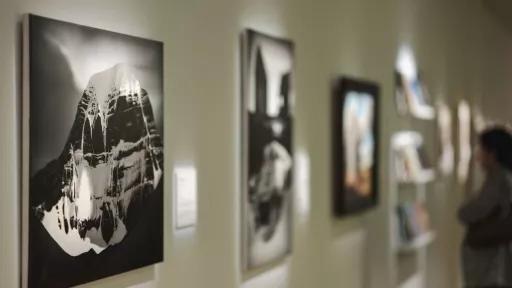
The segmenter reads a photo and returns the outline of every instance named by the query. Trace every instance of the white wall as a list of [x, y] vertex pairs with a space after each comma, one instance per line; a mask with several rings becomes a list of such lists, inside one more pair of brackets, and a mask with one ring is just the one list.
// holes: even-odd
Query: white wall
[[[506, 89], [509, 56], [510, 35], [483, 10], [478, 0], [316, 0], [226, 0], [148, 1], [126, 0], [1, 0], [0, 5], [0, 178], [2, 198], [0, 202], [0, 287], [17, 287], [19, 280], [20, 204], [18, 119], [20, 42], [18, 38], [21, 15], [28, 12], [63, 20], [165, 41], [165, 105], [166, 178], [171, 180], [174, 162], [192, 162], [197, 166], [199, 181], [199, 224], [194, 232], [176, 233], [172, 232], [171, 181], [166, 181], [165, 263], [104, 280], [83, 287], [138, 287], [223, 288], [238, 287], [246, 277], [240, 274], [239, 171], [239, 58], [238, 34], [247, 26], [296, 41], [296, 114], [295, 146], [310, 162], [310, 208], [305, 210], [295, 209], [294, 254], [277, 269], [278, 278], [285, 274], [282, 287], [351, 287], [388, 287], [389, 240], [388, 171], [387, 150], [391, 133], [402, 128], [421, 127], [435, 147], [435, 130], [430, 124], [409, 122], [396, 116], [393, 99], [393, 68], [398, 48], [407, 43], [417, 52], [418, 61], [435, 96], [444, 99], [455, 108], [456, 99], [467, 98], [477, 102], [490, 88], [497, 100]], [[381, 83], [381, 206], [366, 215], [334, 220], [330, 212], [330, 80], [341, 73], [372, 79]], [[444, 179], [431, 188], [434, 192], [431, 197], [434, 224], [442, 234], [431, 250], [430, 287], [455, 287], [457, 279], [457, 245], [461, 235], [453, 214], [460, 198], [452, 179]], [[488, 104], [485, 112], [490, 113], [499, 108], [499, 104]]]

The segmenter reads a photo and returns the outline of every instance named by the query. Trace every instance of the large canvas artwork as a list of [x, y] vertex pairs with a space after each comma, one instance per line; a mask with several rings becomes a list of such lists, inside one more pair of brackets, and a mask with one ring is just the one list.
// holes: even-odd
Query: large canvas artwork
[[346, 78], [342, 78], [335, 84], [333, 96], [333, 167], [333, 192], [334, 210], [336, 215], [344, 215], [360, 211], [376, 205], [378, 193], [378, 175], [377, 171], [378, 135], [378, 99], [379, 89], [376, 84], [368, 82]]
[[91, 281], [162, 261], [163, 255], [163, 43], [72, 24], [27, 14], [24, 23], [24, 39], [23, 162], [23, 287], [67, 287]]
[[290, 41], [270, 37], [248, 29], [242, 37], [243, 119], [243, 175], [242, 179], [243, 203], [243, 250], [245, 269], [255, 268], [275, 261], [285, 256], [291, 249], [291, 215], [293, 158], [292, 139], [293, 119], [292, 115], [293, 45]]

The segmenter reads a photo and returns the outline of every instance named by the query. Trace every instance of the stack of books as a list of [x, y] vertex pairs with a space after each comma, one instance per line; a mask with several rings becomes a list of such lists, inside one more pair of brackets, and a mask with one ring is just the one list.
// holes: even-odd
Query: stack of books
[[408, 203], [399, 204], [397, 208], [397, 215], [398, 229], [399, 239], [402, 244], [410, 243], [422, 236], [430, 232], [430, 224], [429, 215], [423, 204], [416, 202]]

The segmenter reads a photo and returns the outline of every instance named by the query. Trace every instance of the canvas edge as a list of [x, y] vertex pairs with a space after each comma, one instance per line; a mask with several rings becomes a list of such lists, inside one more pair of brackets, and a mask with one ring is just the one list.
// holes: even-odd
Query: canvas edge
[[30, 160], [29, 139], [30, 135], [29, 131], [30, 125], [29, 121], [30, 99], [30, 24], [31, 14], [24, 14], [22, 22], [22, 43], [23, 47], [22, 66], [22, 129], [22, 163], [21, 167], [22, 171], [22, 178], [21, 185], [22, 189], [21, 206], [21, 216], [22, 220], [21, 227], [22, 231], [21, 236], [21, 271], [21, 287], [25, 288], [28, 287], [29, 265], [28, 261], [29, 255], [29, 210], [29, 170]]
[[296, 135], [295, 131], [296, 123], [295, 114], [296, 110], [295, 110], [297, 98], [295, 81], [296, 77], [296, 46], [294, 41], [290, 39], [273, 38], [288, 46], [291, 60], [289, 91], [289, 97], [288, 101], [289, 105], [290, 130], [290, 152], [292, 160], [292, 168], [290, 174], [290, 186], [288, 210], [289, 221], [288, 230], [287, 248], [283, 256], [276, 260], [283, 260], [292, 255], [294, 248], [294, 242], [295, 212], [296, 186], [296, 143], [295, 139]]
[[246, 105], [247, 105], [248, 89], [248, 58], [248, 53], [250, 37], [252, 30], [248, 29], [244, 29], [240, 34], [239, 38], [241, 54], [240, 57], [240, 67], [241, 71], [240, 75], [241, 89], [240, 93], [241, 103], [240, 107], [241, 125], [241, 131], [240, 131], [242, 140], [241, 143], [241, 184], [240, 182], [241, 200], [240, 212], [241, 214], [241, 229], [240, 229], [242, 244], [241, 254], [242, 272], [245, 273], [249, 272], [251, 268], [249, 262], [248, 249], [249, 240], [247, 234], [248, 230], [246, 225], [247, 221], [247, 211], [248, 207], [247, 202], [247, 197], [248, 163], [248, 121]]
[[342, 216], [340, 205], [340, 195], [339, 191], [342, 187], [339, 180], [339, 175], [342, 169], [341, 167], [343, 159], [339, 159], [343, 156], [343, 151], [339, 151], [340, 145], [342, 146], [342, 138], [339, 132], [342, 128], [341, 117], [342, 119], [342, 111], [338, 107], [343, 103], [342, 88], [343, 77], [339, 76], [332, 80], [331, 85], [331, 102], [332, 106], [331, 111], [331, 154], [331, 178], [332, 202], [331, 207], [333, 216], [338, 217]]

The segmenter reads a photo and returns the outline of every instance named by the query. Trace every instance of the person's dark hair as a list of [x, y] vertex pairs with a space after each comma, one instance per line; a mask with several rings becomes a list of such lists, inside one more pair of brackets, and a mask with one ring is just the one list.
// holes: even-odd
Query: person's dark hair
[[508, 170], [512, 171], [512, 135], [506, 127], [500, 126], [493, 126], [495, 127], [488, 128], [482, 132], [479, 137], [479, 141], [482, 148], [488, 152], [494, 155], [498, 163]]

